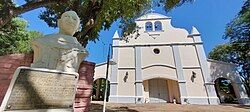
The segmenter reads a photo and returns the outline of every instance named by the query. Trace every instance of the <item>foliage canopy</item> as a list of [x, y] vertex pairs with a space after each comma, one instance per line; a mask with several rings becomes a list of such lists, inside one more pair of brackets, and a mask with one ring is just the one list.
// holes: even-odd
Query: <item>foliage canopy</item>
[[34, 38], [36, 38], [42, 36], [42, 34], [36, 31], [29, 31], [26, 29], [27, 25], [27, 22], [24, 20], [19, 18], [15, 18], [8, 24], [10, 25], [0, 28], [0, 55], [2, 55], [14, 53], [27, 53], [33, 51], [31, 50], [30, 41]]

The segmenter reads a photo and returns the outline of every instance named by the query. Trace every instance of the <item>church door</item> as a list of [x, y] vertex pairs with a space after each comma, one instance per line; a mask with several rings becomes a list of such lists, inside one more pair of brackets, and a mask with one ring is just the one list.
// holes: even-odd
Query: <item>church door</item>
[[161, 79], [153, 79], [149, 80], [149, 97], [150, 103], [158, 103], [167, 102], [167, 84], [166, 82], [168, 81]]

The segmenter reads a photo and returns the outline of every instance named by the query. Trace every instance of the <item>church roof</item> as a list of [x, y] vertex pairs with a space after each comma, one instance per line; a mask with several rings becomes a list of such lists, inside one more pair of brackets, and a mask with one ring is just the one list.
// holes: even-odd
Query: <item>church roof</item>
[[148, 13], [144, 15], [143, 15], [140, 17], [136, 19], [136, 21], [149, 20], [162, 19], [169, 19], [171, 18], [164, 15], [157, 13]]

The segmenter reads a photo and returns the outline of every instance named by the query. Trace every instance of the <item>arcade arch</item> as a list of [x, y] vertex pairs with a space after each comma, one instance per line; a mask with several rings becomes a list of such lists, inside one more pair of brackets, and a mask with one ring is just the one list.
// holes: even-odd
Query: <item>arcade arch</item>
[[[93, 84], [92, 100], [93, 101], [104, 101], [105, 89], [106, 79], [104, 78], [99, 78], [95, 80]], [[110, 81], [108, 81], [107, 92], [107, 97], [106, 101], [108, 101], [110, 93]]]

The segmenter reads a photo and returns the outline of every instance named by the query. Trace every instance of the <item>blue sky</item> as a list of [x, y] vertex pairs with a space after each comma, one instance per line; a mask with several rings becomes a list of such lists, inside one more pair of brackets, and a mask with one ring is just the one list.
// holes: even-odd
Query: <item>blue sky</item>
[[[233, 19], [240, 10], [243, 4], [244, 0], [197, 0], [191, 4], [185, 4], [180, 7], [175, 8], [175, 9], [168, 13], [164, 12], [161, 8], [155, 8], [155, 12], [163, 14], [167, 16], [172, 17], [172, 25], [176, 27], [183, 28], [187, 29], [190, 32], [192, 26], [196, 27], [202, 35], [202, 39], [204, 43], [204, 48], [207, 55], [216, 45], [222, 44], [228, 42], [228, 40], [223, 40], [222, 37], [223, 37], [226, 25], [228, 23]], [[90, 54], [87, 60], [92, 62], [99, 63], [106, 61], [108, 46], [112, 41], [112, 37], [115, 31], [120, 29], [118, 27], [119, 23], [115, 22], [109, 30], [100, 32], [100, 38], [99, 36], [100, 41], [95, 42], [89, 42], [87, 49]], [[51, 28], [44, 22], [38, 18], [39, 13], [40, 13], [45, 9], [41, 8], [26, 13], [21, 16], [29, 22], [28, 30], [34, 30], [42, 32], [44, 34], [57, 33], [58, 29]], [[20, 5], [24, 3], [24, 0], [13, 0]]]

